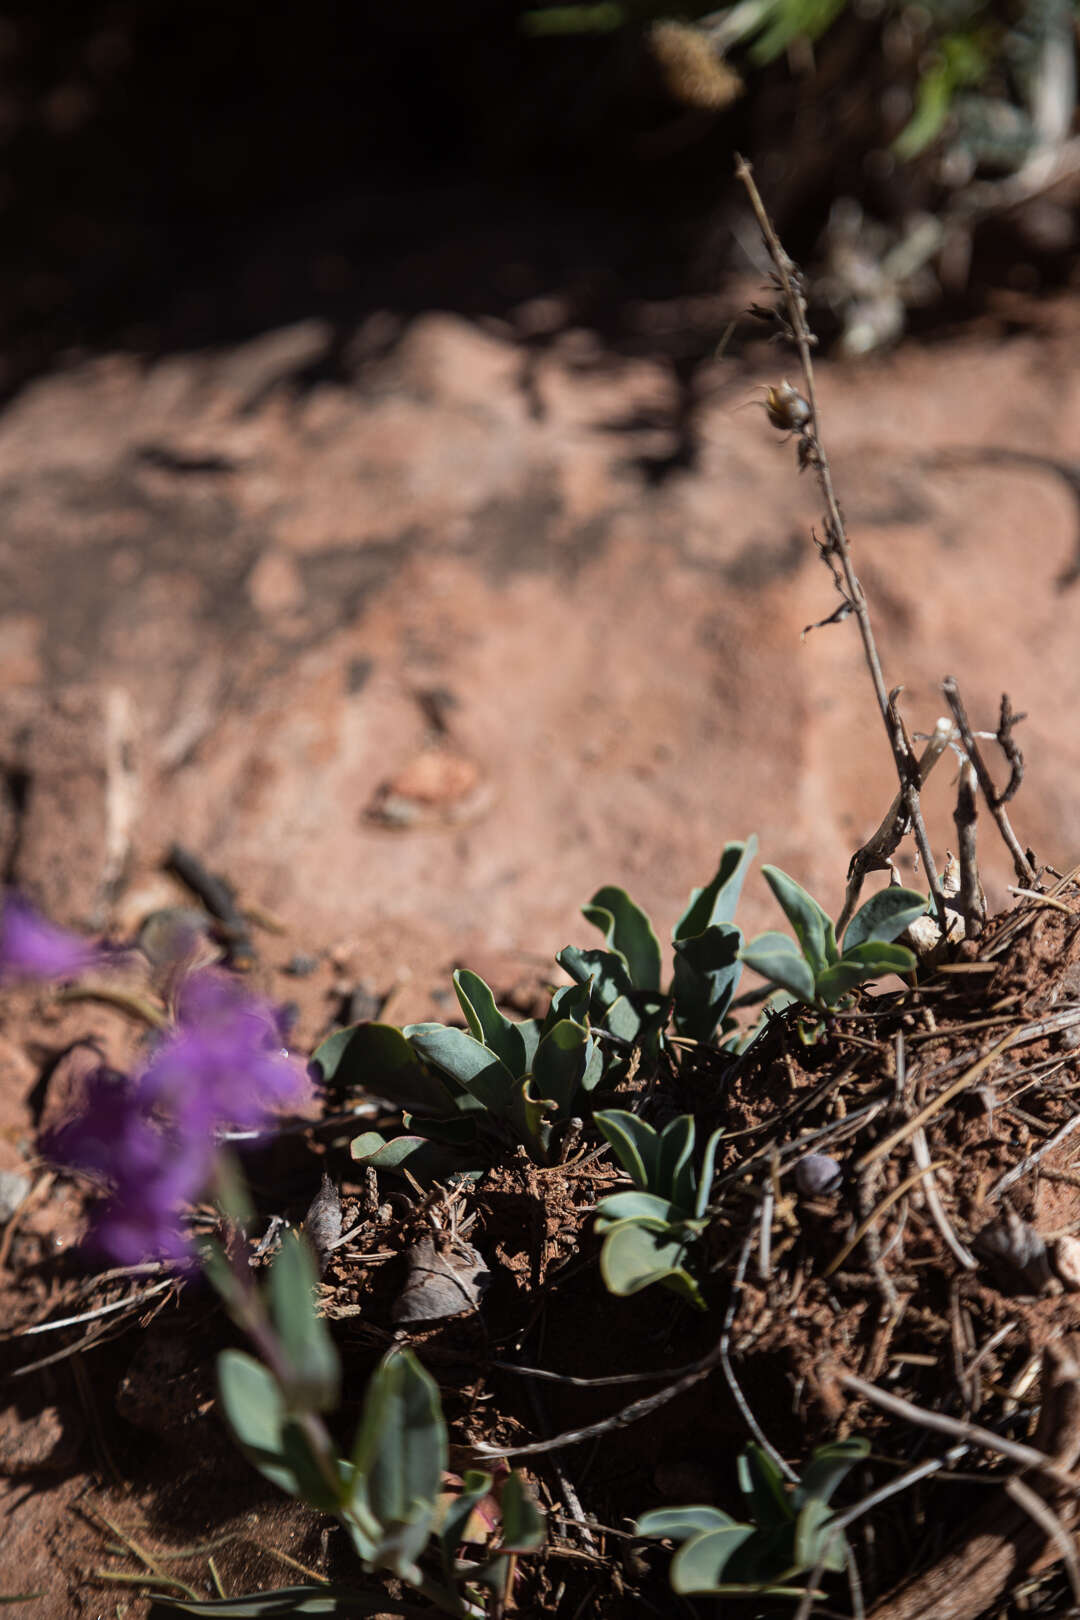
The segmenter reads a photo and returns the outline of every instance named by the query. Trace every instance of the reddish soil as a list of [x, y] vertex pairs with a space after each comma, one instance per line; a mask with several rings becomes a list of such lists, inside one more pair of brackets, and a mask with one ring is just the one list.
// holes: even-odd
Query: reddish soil
[[[763, 853], [838, 911], [848, 857], [881, 818], [894, 792], [890, 759], [851, 623], [799, 635], [837, 604], [808, 536], [819, 517], [816, 493], [752, 402], [791, 365], [752, 343], [700, 369], [691, 406], [671, 358], [625, 358], [551, 308], [525, 302], [504, 322], [375, 313], [362, 326], [333, 380], [315, 380], [333, 334], [314, 319], [227, 350], [175, 354], [148, 364], [120, 353], [79, 360], [27, 386], [0, 416], [0, 670], [4, 872], [61, 922], [130, 937], [154, 908], [191, 898], [161, 867], [174, 840], [194, 850], [255, 909], [256, 982], [300, 1006], [297, 1045], [312, 1045], [350, 994], [395, 1022], [450, 1015], [449, 972], [467, 963], [519, 1010], [530, 1006], [559, 946], [588, 936], [576, 910], [602, 882], [623, 883], [667, 931], [725, 840], [758, 832]], [[1011, 812], [1022, 842], [1063, 871], [1080, 857], [1080, 684], [1074, 620], [1080, 565], [1076, 298], [1036, 306], [1011, 302], [977, 328], [855, 368], [821, 366], [822, 422], [887, 668], [911, 730], [929, 731], [943, 708], [940, 678], [956, 674], [975, 726], [993, 730], [1002, 688], [1022, 710], [1027, 777]], [[107, 1551], [102, 1513], [154, 1547], [203, 1544], [222, 1521], [245, 1536], [217, 1559], [229, 1591], [290, 1579], [283, 1554], [326, 1573], [345, 1561], [312, 1518], [282, 1508], [251, 1479], [209, 1410], [201, 1307], [183, 1300], [187, 1368], [141, 1371], [150, 1384], [182, 1376], [190, 1427], [139, 1402], [139, 1358], [167, 1348], [176, 1302], [165, 1292], [148, 1327], [6, 1386], [0, 1550], [4, 1588], [43, 1592], [34, 1616], [144, 1615], [147, 1603], [90, 1572], [135, 1567]], [[76, 1294], [81, 1208], [68, 1184], [37, 1182], [33, 1129], [63, 1111], [71, 1063], [39, 1106], [41, 1062], [87, 1032], [119, 1054], [130, 1037], [116, 1012], [19, 992], [0, 1009], [0, 1170], [28, 1165], [37, 1190], [3, 1251], [5, 1322], [21, 1327]], [[602, 1295], [594, 1279], [572, 1299], [635, 1368], [691, 1360], [708, 1342], [641, 1344], [629, 1308]], [[716, 1434], [686, 1450], [684, 1428], [656, 1424], [606, 1455], [595, 1502], [659, 1444], [662, 1463], [712, 1466]], [[642, 306], [642, 319], [670, 328], [716, 327], [757, 293], [748, 284], [708, 306]], [[953, 842], [950, 769], [943, 765], [926, 798], [937, 852]], [[983, 829], [984, 879], [993, 907], [1008, 903], [1012, 865]], [[1003, 1168], [978, 1119], [951, 1145], [988, 1177]], [[752, 877], [739, 918], [748, 933], [777, 922], [763, 883]], [[581, 1231], [583, 1211], [528, 1249], [530, 1265], [547, 1264]], [[1039, 1229], [1075, 1221], [1075, 1204], [1040, 1183]], [[504, 1279], [497, 1333], [515, 1329], [515, 1285]], [[1031, 1318], [1075, 1316], [1069, 1295], [1033, 1306]], [[498, 1241], [505, 1279], [519, 1266], [505, 1224]], [[732, 1447], [741, 1434], [726, 1408], [714, 1420]], [[573, 1403], [553, 1405], [553, 1427], [580, 1419]], [[537, 1420], [507, 1396], [502, 1410], [524, 1426]], [[286, 971], [300, 953], [316, 960], [307, 977]]]

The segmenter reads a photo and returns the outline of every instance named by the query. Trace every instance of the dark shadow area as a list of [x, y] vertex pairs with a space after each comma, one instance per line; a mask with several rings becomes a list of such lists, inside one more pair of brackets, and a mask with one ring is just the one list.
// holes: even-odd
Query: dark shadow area
[[[537, 347], [568, 326], [588, 326], [614, 348], [671, 355], [691, 416], [695, 368], [719, 336], [714, 322], [679, 317], [679, 339], [642, 315], [642, 304], [716, 292], [731, 269], [749, 268], [732, 168], [736, 148], [751, 156], [790, 251], [811, 255], [833, 198], [850, 192], [887, 218], [929, 200], [915, 171], [869, 180], [864, 154], [882, 139], [879, 110], [885, 66], [874, 22], [845, 17], [817, 53], [814, 73], [797, 78], [783, 61], [753, 75], [752, 90], [719, 113], [686, 112], [663, 80], [641, 30], [596, 37], [527, 38], [513, 0], [403, 0], [394, 6], [321, 0], [275, 7], [182, 5], [176, 0], [95, 0], [46, 8], [13, 0], [0, 22], [0, 399], [65, 358], [109, 348], [154, 355], [239, 341], [316, 316], [330, 333], [295, 374], [301, 382], [343, 378], [393, 341], [400, 322], [427, 308], [512, 320], [517, 335]], [[684, 421], [673, 461], [647, 469], [653, 479], [693, 464], [697, 449]], [[558, 306], [543, 312], [522, 307], [551, 297]]]

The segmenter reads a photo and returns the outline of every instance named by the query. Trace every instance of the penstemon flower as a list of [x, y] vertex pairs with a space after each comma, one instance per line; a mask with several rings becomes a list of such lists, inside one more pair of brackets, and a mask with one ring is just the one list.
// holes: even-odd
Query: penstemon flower
[[99, 959], [100, 953], [85, 940], [49, 922], [16, 892], [9, 892], [6, 897], [0, 924], [0, 980], [5, 981], [22, 978], [47, 980], [71, 978]]
[[83, 1113], [52, 1133], [44, 1147], [52, 1159], [90, 1172], [109, 1186], [109, 1196], [92, 1233], [92, 1243], [121, 1264], [132, 1264], [154, 1253], [179, 1261], [192, 1251], [180, 1225], [181, 1208], [205, 1190], [212, 1178], [222, 1131], [231, 1125], [249, 1133], [266, 1129], [276, 1109], [299, 1105], [308, 1092], [305, 1072], [283, 1051], [274, 1009], [220, 970], [206, 969], [191, 973], [179, 986], [175, 1025], [159, 1041], [147, 1064], [131, 1078], [102, 1067], [90, 1074]]

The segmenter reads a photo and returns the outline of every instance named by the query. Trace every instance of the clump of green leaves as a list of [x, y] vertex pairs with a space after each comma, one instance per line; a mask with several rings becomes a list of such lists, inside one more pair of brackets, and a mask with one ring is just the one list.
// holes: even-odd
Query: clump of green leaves
[[[515, 1554], [536, 1549], [544, 1540], [544, 1519], [518, 1474], [507, 1475], [497, 1491], [498, 1541], [472, 1560], [457, 1557], [470, 1518], [481, 1501], [494, 1500], [492, 1476], [476, 1470], [465, 1475], [459, 1494], [447, 1495], [447, 1431], [436, 1384], [410, 1351], [392, 1350], [382, 1359], [366, 1390], [361, 1420], [349, 1455], [342, 1458], [320, 1415], [337, 1405], [341, 1379], [340, 1364], [329, 1331], [313, 1305], [316, 1272], [305, 1243], [289, 1237], [272, 1265], [267, 1302], [237, 1281], [220, 1261], [210, 1271], [234, 1315], [253, 1333], [264, 1360], [238, 1350], [226, 1350], [218, 1359], [219, 1395], [228, 1426], [249, 1461], [275, 1486], [340, 1520], [366, 1570], [385, 1571], [413, 1587], [444, 1612], [479, 1620], [486, 1612], [482, 1590], [505, 1594]], [[286, 1612], [303, 1613], [299, 1599], [321, 1597], [330, 1605], [318, 1613], [355, 1613], [355, 1592], [320, 1585], [246, 1598], [243, 1613], [281, 1613], [284, 1598], [297, 1600]], [[237, 1608], [179, 1602], [171, 1606], [199, 1614], [236, 1613]]]
[[681, 1543], [672, 1560], [670, 1580], [676, 1594], [705, 1593], [734, 1596], [801, 1597], [803, 1588], [789, 1584], [799, 1576], [820, 1568], [831, 1573], [844, 1569], [846, 1542], [829, 1507], [830, 1500], [849, 1470], [869, 1453], [869, 1441], [857, 1436], [815, 1449], [799, 1482], [791, 1486], [774, 1460], [762, 1447], [752, 1443], [738, 1460], [738, 1485], [746, 1503], [748, 1521], [740, 1522], [713, 1506], [692, 1506], [655, 1510], [640, 1517], [635, 1528], [640, 1536], [669, 1538]]
[[851, 919], [838, 946], [834, 925], [828, 914], [799, 884], [775, 867], [764, 865], [762, 871], [797, 937], [766, 931], [740, 950], [741, 960], [798, 1002], [823, 1011], [840, 1003], [856, 986], [887, 973], [909, 974], [918, 965], [913, 951], [894, 942], [914, 920], [927, 910], [927, 899], [915, 891], [891, 886], [872, 896]]
[[662, 950], [649, 918], [622, 889], [609, 885], [596, 892], [582, 914], [604, 933], [604, 949], [565, 948], [556, 958], [573, 982], [554, 991], [545, 1018], [514, 1021], [500, 1011], [489, 986], [474, 972], [459, 969], [452, 980], [467, 1028], [424, 1022], [400, 1029], [372, 1022], [333, 1033], [313, 1054], [312, 1065], [321, 1082], [341, 1096], [361, 1088], [403, 1109], [405, 1133], [388, 1140], [377, 1132], [365, 1132], [350, 1145], [353, 1158], [377, 1169], [408, 1172], [422, 1182], [478, 1172], [508, 1147], [523, 1146], [535, 1163], [549, 1164], [571, 1118], [593, 1111], [594, 1096], [617, 1087], [635, 1047], [649, 1061], [667, 1044], [669, 1024], [677, 1035], [705, 1043], [732, 1026], [727, 1015], [743, 968], [738, 955], [744, 937], [732, 920], [757, 840], [727, 844], [711, 883], [694, 891], [674, 930], [671, 978], [664, 988]]
[[611, 1294], [626, 1296], [659, 1282], [704, 1309], [706, 1304], [693, 1271], [693, 1250], [708, 1223], [706, 1214], [716, 1149], [723, 1129], [715, 1131], [706, 1145], [700, 1172], [694, 1168], [695, 1119], [680, 1114], [659, 1132], [635, 1115], [619, 1109], [596, 1113], [595, 1119], [636, 1189], [611, 1195], [598, 1205], [595, 1230], [604, 1237], [600, 1261], [601, 1275]]

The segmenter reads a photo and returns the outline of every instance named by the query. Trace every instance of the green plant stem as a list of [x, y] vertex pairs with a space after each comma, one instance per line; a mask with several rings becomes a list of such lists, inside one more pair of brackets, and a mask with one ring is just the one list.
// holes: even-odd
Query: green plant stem
[[865, 594], [853, 566], [844, 520], [834, 488], [829, 460], [821, 440], [814, 372], [811, 355], [812, 337], [804, 314], [804, 301], [793, 280], [796, 267], [785, 251], [769, 219], [749, 166], [741, 156], [736, 157], [735, 174], [744, 184], [783, 293], [792, 334], [799, 355], [810, 412], [809, 424], [802, 433], [812, 450], [812, 459], [826, 505], [828, 545], [840, 564], [847, 596], [859, 627], [865, 658], [896, 767], [904, 806], [910, 820], [942, 932], [947, 932], [945, 904], [920, 806], [918, 767], [895, 713], [895, 692], [891, 696], [886, 688]]

